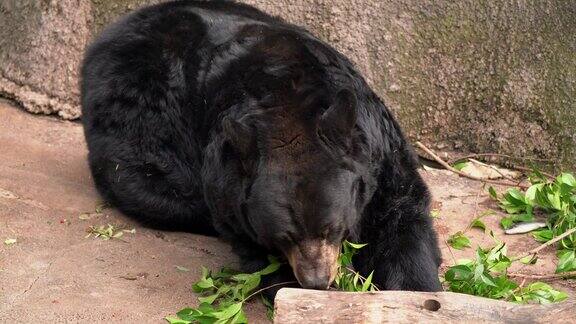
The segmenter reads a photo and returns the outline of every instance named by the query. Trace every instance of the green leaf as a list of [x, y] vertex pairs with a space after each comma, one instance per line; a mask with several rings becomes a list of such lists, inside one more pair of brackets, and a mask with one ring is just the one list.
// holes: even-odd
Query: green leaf
[[557, 210], [562, 210], [562, 205], [561, 200], [560, 191], [554, 191], [553, 193], [549, 193], [547, 196], [548, 199], [550, 203], [551, 207]]
[[456, 281], [469, 280], [473, 275], [472, 269], [469, 266], [465, 265], [457, 265], [449, 268], [445, 274], [445, 280], [448, 281]]
[[207, 278], [210, 274], [210, 272], [206, 267], [202, 266], [201, 269], [201, 278]]
[[436, 219], [437, 217], [438, 219], [440, 215], [440, 211], [437, 209], [432, 209], [430, 212], [430, 217]]
[[261, 298], [262, 302], [265, 306], [267, 310], [266, 313], [268, 320], [273, 321], [274, 319], [274, 307], [267, 298], [266, 299], [263, 295]]
[[461, 259], [459, 259], [456, 261], [456, 265], [465, 265], [470, 267], [474, 265], [474, 260], [469, 259], [465, 258]]
[[566, 299], [568, 296], [566, 293], [556, 290], [549, 285], [541, 282], [534, 282], [524, 289], [520, 290], [520, 296], [523, 301], [528, 301], [532, 300], [540, 303], [545, 304], [553, 302], [558, 302]]
[[535, 264], [537, 262], [538, 258], [536, 254], [532, 254], [520, 259], [520, 262], [527, 265]]
[[503, 229], [507, 229], [511, 228], [514, 224], [514, 222], [512, 218], [510, 217], [505, 217], [500, 220], [500, 225], [501, 225]]
[[562, 173], [560, 176], [560, 182], [567, 185], [571, 187], [576, 187], [576, 181], [575, 177], [571, 174], [567, 173]]
[[498, 200], [498, 196], [495, 190], [491, 185], [488, 189], [490, 195], [494, 200]]
[[372, 284], [373, 270], [366, 279], [363, 284], [362, 287], [361, 291], [369, 291], [370, 287], [371, 289]]
[[576, 255], [575, 251], [567, 250], [562, 250], [558, 252], [559, 258], [559, 259], [556, 271], [558, 273], [571, 271], [576, 270]]
[[213, 304], [216, 299], [220, 296], [220, 293], [216, 293], [211, 295], [203, 297], [198, 297], [198, 300], [202, 303]]
[[525, 210], [530, 212], [529, 213], [515, 214], [508, 217], [505, 217], [500, 220], [500, 223], [503, 229], [508, 229], [512, 227], [515, 223], [524, 222], [530, 222], [534, 220], [534, 217], [531, 211], [530, 207]]
[[483, 264], [479, 264], [477, 263], [475, 267], [474, 272], [473, 278], [476, 283], [482, 283], [491, 286], [496, 286], [496, 285], [488, 276], [485, 272], [485, 268]]
[[179, 319], [187, 321], [194, 321], [194, 317], [192, 315], [195, 311], [194, 309], [190, 308], [185, 308], [181, 310], [175, 315], [177, 315]]
[[246, 316], [243, 310], [241, 308], [236, 314], [230, 321], [231, 324], [243, 324], [248, 323]]
[[344, 244], [349, 246], [356, 250], [360, 249], [366, 246], [368, 244], [353, 243], [348, 241], [344, 241]]
[[553, 234], [552, 230], [548, 229], [542, 229], [540, 230], [534, 231], [531, 233], [534, 238], [539, 242], [547, 242], [552, 239], [554, 235]]
[[165, 317], [165, 319], [168, 323], [173, 324], [190, 324], [193, 322], [191, 321], [185, 320], [177, 318], [169, 317]]
[[526, 192], [525, 197], [526, 200], [532, 202], [536, 199], [536, 194], [539, 189], [540, 187], [541, 189], [542, 184], [536, 184], [529, 187]]
[[492, 279], [488, 274], [482, 273], [479, 276], [480, 281], [485, 284], [489, 286], [497, 287], [493, 280]]
[[358, 284], [358, 282], [360, 278], [360, 276], [358, 272], [357, 271], [354, 275], [353, 279], [352, 283], [353, 281], [353, 287], [356, 288]]
[[242, 286], [242, 293], [244, 296], [248, 296], [250, 292], [251, 292], [259, 286], [261, 280], [261, 276], [259, 275], [255, 275], [248, 278], [249, 279], [245, 281], [243, 288]]
[[471, 228], [477, 228], [481, 229], [485, 231], [486, 230], [486, 226], [484, 222], [479, 218], [477, 218], [473, 220], [470, 225]]
[[525, 196], [522, 192], [515, 188], [511, 188], [513, 189], [509, 189], [505, 195], [505, 199], [512, 204], [520, 206], [525, 204]]
[[183, 272], [188, 272], [191, 271], [187, 268], [182, 266], [176, 265], [175, 267], [178, 271]]
[[259, 272], [262, 275], [267, 275], [275, 272], [280, 268], [281, 264], [281, 263], [276, 262], [269, 265], [265, 268]]
[[339, 256], [338, 263], [344, 266], [350, 265], [352, 263], [351, 256], [351, 255], [344, 253], [343, 253]]
[[461, 161], [463, 162], [459, 162], [453, 165], [454, 169], [458, 170], [459, 171], [460, 171], [465, 168], [468, 164], [468, 162], [466, 161]]
[[102, 202], [98, 202], [95, 208], [95, 212], [98, 214], [100, 214], [106, 209], [110, 207], [109, 203], [105, 201], [100, 201]]
[[512, 262], [509, 260], [503, 260], [495, 262], [491, 265], [491, 266], [489, 270], [494, 273], [502, 273], [506, 271], [510, 266]]
[[216, 318], [220, 320], [225, 320], [229, 319], [233, 317], [241, 310], [243, 303], [241, 302], [237, 302], [226, 307], [219, 311], [215, 312], [214, 311], [211, 315], [215, 318]]
[[346, 240], [344, 240], [342, 244], [342, 252], [340, 255], [338, 259], [339, 264], [344, 268], [352, 264], [352, 259], [353, 255], [357, 253], [357, 250], [362, 248], [368, 244], [364, 244], [352, 243]]
[[201, 314], [210, 314], [215, 311], [214, 305], [213, 307], [212, 305], [205, 303], [201, 303], [198, 307], [197, 309], [193, 309], [192, 312], [192, 314], [196, 315]]
[[252, 274], [242, 273], [236, 274], [231, 277], [231, 279], [239, 282], [243, 282], [248, 280], [252, 277], [260, 275], [259, 274], [259, 272], [257, 272]]
[[197, 282], [193, 285], [193, 290], [198, 293], [211, 288], [215, 288], [213, 279], [211, 278], [207, 278], [203, 277]]
[[451, 246], [456, 249], [461, 250], [462, 250], [467, 247], [470, 247], [470, 239], [462, 232], [460, 231], [450, 236], [447, 242]]

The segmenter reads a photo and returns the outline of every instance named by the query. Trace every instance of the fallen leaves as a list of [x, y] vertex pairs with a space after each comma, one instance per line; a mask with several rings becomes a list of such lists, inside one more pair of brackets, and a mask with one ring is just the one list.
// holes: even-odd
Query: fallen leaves
[[17, 243], [17, 239], [13, 238], [7, 238], [4, 242], [5, 245], [9, 246], [13, 245]]
[[117, 239], [121, 237], [126, 233], [135, 234], [135, 229], [127, 230], [122, 227], [124, 226], [118, 226], [110, 224], [105, 225], [97, 226], [90, 226], [87, 230], [88, 234], [85, 237], [87, 238], [93, 236], [96, 238], [100, 238], [104, 240]]

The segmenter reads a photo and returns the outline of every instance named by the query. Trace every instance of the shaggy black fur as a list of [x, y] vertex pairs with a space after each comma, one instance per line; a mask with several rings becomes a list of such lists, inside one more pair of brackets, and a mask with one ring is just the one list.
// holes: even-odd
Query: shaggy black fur
[[[368, 244], [355, 259], [355, 267], [365, 274], [374, 269], [374, 282], [383, 289], [435, 291], [440, 289], [438, 278], [439, 252], [429, 216], [429, 192], [418, 172], [414, 154], [390, 112], [345, 57], [306, 31], [248, 6], [231, 2], [177, 1], [145, 8], [128, 15], [106, 29], [88, 50], [83, 64], [81, 89], [84, 128], [89, 150], [89, 160], [95, 183], [102, 196], [127, 215], [152, 225], [207, 234], [216, 233], [231, 243], [249, 271], [266, 265], [266, 254], [282, 252], [305, 239], [322, 238], [339, 245], [344, 238]], [[292, 276], [289, 269], [272, 280], [286, 280], [280, 276]]]

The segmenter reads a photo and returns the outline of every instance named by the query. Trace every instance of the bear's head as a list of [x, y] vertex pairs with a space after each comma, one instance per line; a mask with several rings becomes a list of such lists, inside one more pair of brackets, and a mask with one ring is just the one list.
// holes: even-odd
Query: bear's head
[[356, 95], [350, 90], [339, 90], [333, 97], [302, 104], [298, 107], [280, 106], [263, 109], [257, 107], [260, 103], [252, 103], [253, 107], [244, 109], [240, 117], [228, 116], [223, 119], [221, 130], [208, 146], [205, 157], [203, 172], [206, 199], [213, 214], [214, 225], [222, 234], [249, 236], [253, 241], [271, 251], [280, 251], [289, 262], [298, 281], [304, 288], [327, 289], [335, 278], [342, 241], [347, 238], [354, 239], [356, 227], [363, 209], [372, 193], [374, 185], [367, 167], [367, 146], [365, 137], [357, 123], [358, 105]]

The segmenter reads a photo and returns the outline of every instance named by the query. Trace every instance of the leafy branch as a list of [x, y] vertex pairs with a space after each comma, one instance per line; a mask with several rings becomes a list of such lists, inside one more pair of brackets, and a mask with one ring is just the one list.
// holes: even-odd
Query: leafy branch
[[[447, 270], [443, 278], [450, 291], [517, 302], [532, 302], [544, 303], [557, 302], [567, 298], [566, 293], [558, 291], [549, 285], [541, 282], [533, 282], [526, 287], [511, 280], [510, 277], [543, 280], [576, 277], [575, 243], [576, 223], [576, 180], [571, 174], [563, 173], [552, 181], [537, 171], [534, 171], [530, 178], [531, 185], [523, 192], [515, 188], [509, 189], [499, 198], [494, 188], [490, 187], [489, 194], [500, 202], [500, 207], [510, 215], [501, 220], [501, 226], [506, 229], [519, 222], [530, 222], [534, 220], [536, 210], [547, 215], [547, 228], [533, 233], [534, 237], [543, 244], [531, 250], [514, 257], [507, 257], [505, 243], [499, 242], [492, 248], [485, 249], [478, 247], [475, 260], [461, 260]], [[509, 267], [515, 262], [520, 261], [527, 264], [535, 263], [538, 252], [554, 244], [558, 245], [559, 260], [555, 275], [528, 275], [508, 272]], [[453, 243], [463, 242], [463, 231], [451, 236], [457, 238]], [[470, 246], [469, 241], [467, 237], [465, 245]]]
[[356, 253], [360, 249], [367, 245], [363, 244], [352, 243], [345, 240], [342, 245], [342, 252], [338, 260], [339, 266], [338, 272], [334, 283], [336, 290], [355, 292], [377, 291], [379, 290], [372, 282], [373, 271], [366, 277], [361, 276], [359, 273], [352, 269], [352, 258]]
[[514, 261], [507, 256], [505, 243], [501, 242], [492, 247], [485, 249], [479, 247], [476, 251], [476, 257], [474, 260], [466, 259], [460, 260], [446, 271], [443, 279], [449, 291], [496, 299], [502, 299], [508, 301], [523, 303], [530, 302], [546, 303], [557, 302], [564, 300], [568, 297], [566, 293], [556, 290], [549, 285], [541, 282], [535, 282], [525, 287], [516, 283], [509, 278], [508, 269]]
[[499, 201], [500, 208], [510, 215], [501, 219], [501, 226], [506, 229], [516, 223], [529, 222], [533, 221], [537, 212], [546, 216], [546, 228], [532, 232], [533, 237], [538, 241], [546, 244], [526, 253], [523, 257], [536, 254], [543, 248], [557, 243], [559, 261], [556, 272], [576, 271], [576, 179], [571, 173], [562, 173], [553, 180], [550, 180], [539, 172], [535, 170], [530, 178], [531, 186], [524, 192], [514, 188], [508, 190], [499, 197], [493, 188], [489, 189], [491, 197]]
[[[275, 257], [269, 257], [270, 264], [262, 270], [251, 274], [242, 273], [226, 268], [214, 273], [203, 267], [201, 278], [192, 286], [193, 291], [201, 295], [198, 299], [200, 303], [197, 308], [186, 308], [179, 311], [176, 318], [172, 317], [165, 317], [170, 324], [211, 323], [246, 323], [247, 321], [243, 308], [244, 304], [267, 289], [297, 283], [293, 281], [278, 283], [258, 289], [260, 285], [262, 277], [276, 272], [282, 265]], [[375, 291], [379, 289], [372, 282], [372, 273], [367, 277], [362, 276], [352, 268], [352, 258], [365, 244], [358, 244], [344, 241], [342, 245], [342, 252], [338, 258], [339, 267], [335, 282], [335, 289], [346, 291]], [[270, 302], [263, 298], [263, 302], [268, 309], [268, 317], [273, 318], [273, 310]]]

